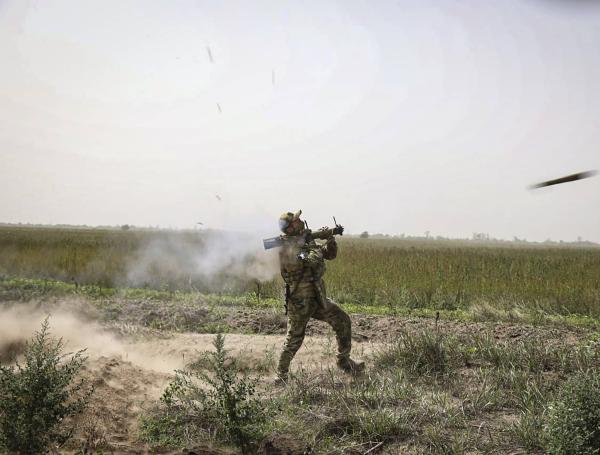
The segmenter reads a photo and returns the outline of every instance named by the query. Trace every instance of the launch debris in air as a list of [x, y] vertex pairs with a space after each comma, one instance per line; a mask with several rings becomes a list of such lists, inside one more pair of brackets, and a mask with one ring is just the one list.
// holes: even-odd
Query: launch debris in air
[[555, 185], [584, 179], [592, 177], [596, 175], [597, 171], [594, 170], [590, 171], [586, 171], [573, 174], [559, 178], [545, 181], [534, 184], [528, 187], [530, 189], [536, 189]]

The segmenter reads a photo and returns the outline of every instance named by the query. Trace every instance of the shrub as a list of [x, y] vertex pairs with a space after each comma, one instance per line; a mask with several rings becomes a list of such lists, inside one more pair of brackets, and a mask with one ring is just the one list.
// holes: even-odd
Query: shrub
[[547, 428], [549, 453], [556, 454], [570, 454], [585, 455], [600, 454], [600, 374], [594, 370], [577, 374], [567, 381], [561, 389], [556, 400], [550, 405], [548, 424]]
[[193, 437], [194, 432], [197, 422], [192, 418], [186, 416], [183, 409], [175, 409], [166, 412], [157, 408], [140, 418], [140, 432], [141, 440], [163, 447], [180, 447], [185, 446], [191, 436]]
[[[217, 334], [213, 343], [217, 351], [209, 354], [204, 363], [209, 372], [198, 369], [176, 372], [176, 378], [168, 386], [161, 399], [166, 408], [162, 420], [170, 418], [188, 424], [196, 433], [203, 432], [216, 435], [219, 439], [223, 439], [236, 445], [245, 454], [254, 453], [264, 435], [265, 424], [269, 413], [269, 408], [255, 396], [255, 388], [258, 380], [239, 375], [235, 360], [228, 357], [224, 344], [225, 337], [221, 334]], [[165, 440], [165, 433], [159, 431], [161, 438]]]
[[64, 346], [62, 339], [55, 340], [50, 337], [47, 318], [32, 340], [26, 343], [24, 352], [25, 362], [24, 367], [17, 362], [14, 366], [0, 366], [0, 447], [10, 453], [33, 454], [46, 453], [52, 444], [60, 446], [66, 442], [72, 434], [73, 428], [65, 424], [65, 420], [80, 413], [86, 406], [93, 389], [87, 389], [85, 380], [74, 379], [87, 358], [83, 356], [83, 351], [79, 351], [67, 358], [71, 354], [61, 354]]

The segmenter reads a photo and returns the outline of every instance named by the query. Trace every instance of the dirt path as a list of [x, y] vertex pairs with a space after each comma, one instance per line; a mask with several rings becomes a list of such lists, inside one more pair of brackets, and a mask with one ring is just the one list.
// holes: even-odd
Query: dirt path
[[[89, 412], [81, 419], [82, 425], [72, 444], [73, 453], [95, 435], [106, 438], [106, 442], [118, 453], [149, 453], [149, 448], [138, 441], [138, 423], [143, 410], [149, 408], [159, 399], [175, 370], [199, 359], [205, 351], [214, 351], [214, 334], [173, 334], [165, 338], [140, 341], [126, 341], [88, 348], [88, 360], [83, 374], [94, 384], [95, 390]], [[231, 356], [236, 358], [240, 367], [253, 374], [261, 373], [263, 382], [270, 383], [275, 379], [274, 369], [284, 337], [279, 335], [252, 335], [228, 334], [225, 338], [225, 346]], [[294, 362], [294, 369], [316, 370], [334, 367], [336, 346], [334, 337], [307, 337]], [[354, 354], [359, 358], [367, 356], [380, 347], [378, 343], [363, 342], [355, 344]]]

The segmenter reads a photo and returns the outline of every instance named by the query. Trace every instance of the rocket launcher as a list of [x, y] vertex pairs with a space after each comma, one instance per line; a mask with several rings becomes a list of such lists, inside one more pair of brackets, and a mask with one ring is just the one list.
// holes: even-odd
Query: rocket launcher
[[325, 240], [337, 235], [343, 235], [344, 227], [338, 224], [334, 216], [333, 218], [336, 227], [332, 228], [325, 227], [316, 231], [312, 231], [307, 228], [301, 235], [295, 236], [288, 236], [282, 235], [266, 239], [263, 240], [264, 249], [266, 250], [283, 246], [286, 242], [295, 241], [307, 243], [315, 239]]

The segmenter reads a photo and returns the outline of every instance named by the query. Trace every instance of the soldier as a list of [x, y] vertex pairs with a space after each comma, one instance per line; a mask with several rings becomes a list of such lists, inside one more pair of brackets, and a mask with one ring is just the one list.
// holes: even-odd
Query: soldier
[[284, 234], [283, 238], [284, 242], [279, 254], [281, 273], [286, 285], [287, 335], [278, 365], [278, 378], [285, 382], [288, 378], [289, 366], [294, 356], [302, 344], [307, 324], [311, 317], [328, 323], [335, 331], [338, 347], [337, 366], [348, 373], [358, 373], [364, 370], [364, 362], [354, 362], [350, 357], [351, 345], [351, 319], [338, 305], [326, 297], [323, 275], [325, 271], [325, 260], [335, 259], [337, 252], [337, 244], [333, 235], [329, 235], [324, 245], [317, 244], [314, 239], [304, 237], [306, 227], [300, 217], [302, 211], [285, 213], [280, 217], [279, 224], [281, 230]]

